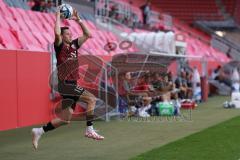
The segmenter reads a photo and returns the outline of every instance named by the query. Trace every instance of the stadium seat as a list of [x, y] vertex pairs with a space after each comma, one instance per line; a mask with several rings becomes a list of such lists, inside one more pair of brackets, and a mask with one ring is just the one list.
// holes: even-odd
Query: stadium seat
[[0, 20], [1, 24], [0, 22], [0, 27], [6, 29], [10, 29], [10, 27], [8, 23], [6, 21], [2, 16], [0, 16]]
[[30, 32], [38, 32], [39, 30], [38, 29], [33, 22], [34, 21], [29, 20], [25, 20], [26, 25], [27, 25], [30, 30]]
[[51, 36], [48, 32], [44, 32], [46, 33], [43, 33], [44, 38], [46, 39], [48, 43], [53, 43], [54, 41], [54, 36]]
[[9, 7], [9, 11], [11, 12], [13, 17], [15, 20], [18, 19], [22, 19], [22, 17], [19, 13], [18, 10], [14, 9], [16, 8]]
[[27, 45], [31, 43], [27, 40], [25, 35], [21, 33], [23, 32], [19, 30], [15, 31], [13, 31], [13, 33], [15, 36], [16, 38], [17, 36], [17, 40], [18, 38], [20, 45], [21, 43], [22, 49], [26, 49], [27, 50], [28, 49]]
[[30, 19], [31, 15], [29, 15], [27, 11], [20, 8], [15, 8], [16, 11], [17, 9], [17, 11], [20, 15], [22, 18], [22, 19], [27, 20], [31, 20], [31, 17]]
[[45, 31], [46, 32], [54, 31], [53, 30], [54, 26], [52, 26], [47, 22], [43, 22], [42, 24]]
[[19, 18], [20, 19], [16, 19], [16, 21], [18, 24], [20, 29], [22, 30], [31, 31], [31, 30], [28, 25], [27, 25], [23, 19]]
[[20, 30], [20, 28], [17, 22], [13, 19], [9, 17], [5, 17], [6, 22], [8, 23], [11, 29]]
[[42, 15], [47, 22], [50, 26], [54, 26], [54, 22], [49, 13], [42, 13]]
[[10, 10], [9, 11], [10, 7], [6, 6], [0, 6], [0, 8], [1, 12], [4, 17], [8, 17], [12, 18], [13, 16]]
[[43, 26], [42, 22], [38, 20], [34, 20], [36, 21], [33, 21], [33, 23], [36, 29], [37, 27], [38, 31], [38, 32], [42, 33], [47, 32]]
[[11, 31], [1, 28], [0, 29], [0, 33], [1, 31], [0, 37], [0, 41], [6, 48], [11, 49], [21, 49], [22, 47], [19, 42], [16, 38], [11, 32]]
[[28, 42], [28, 44], [38, 46], [36, 47], [41, 47], [42, 49], [41, 44], [37, 39], [31, 32], [23, 31], [19, 33], [21, 35], [22, 33], [22, 36], [26, 36], [25, 37]]
[[49, 44], [45, 38], [42, 36], [44, 35], [38, 32], [33, 32], [33, 34], [38, 41], [44, 49], [47, 49], [48, 44]]
[[86, 21], [91, 29], [96, 30], [97, 29], [93, 22], [88, 20], [86, 20]]
[[[196, 20], [200, 19], [200, 20], [204, 19], [205, 20], [224, 20], [224, 18], [222, 14], [220, 14], [220, 9], [216, 4], [215, 0], [202, 1], [200, 0], [191, 1], [187, 0], [177, 1], [174, 0], [170, 1], [166, 0], [153, 0], [151, 4], [152, 4], [152, 8], [153, 8], [157, 11], [167, 13], [184, 21], [190, 24], [191, 24]], [[144, 4], [144, 2], [140, 2], [139, 0], [136, 0], [134, 4], [138, 8], [136, 9], [132, 9], [137, 11], [137, 10], [140, 6]], [[139, 17], [141, 17], [141, 12], [140, 10]]]
[[5, 48], [0, 42], [0, 49], [4, 49]]
[[225, 10], [232, 15], [234, 14], [234, 10], [236, 6], [235, 2], [236, 4], [235, 0], [222, 0], [222, 2], [225, 6]]

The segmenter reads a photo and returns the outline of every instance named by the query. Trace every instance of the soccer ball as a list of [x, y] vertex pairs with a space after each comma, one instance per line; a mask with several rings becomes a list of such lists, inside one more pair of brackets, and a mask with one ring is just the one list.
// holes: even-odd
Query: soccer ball
[[71, 5], [67, 4], [63, 4], [60, 6], [60, 10], [61, 16], [62, 18], [67, 19], [71, 18], [73, 14], [73, 9]]

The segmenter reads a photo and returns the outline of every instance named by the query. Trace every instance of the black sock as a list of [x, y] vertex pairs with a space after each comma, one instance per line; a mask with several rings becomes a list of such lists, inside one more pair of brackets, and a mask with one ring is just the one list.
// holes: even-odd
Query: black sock
[[45, 133], [46, 132], [50, 131], [56, 128], [53, 126], [51, 122], [50, 122], [48, 123], [42, 127]]
[[94, 115], [87, 115], [86, 118], [87, 122], [86, 125], [88, 126], [92, 126], [93, 124]]

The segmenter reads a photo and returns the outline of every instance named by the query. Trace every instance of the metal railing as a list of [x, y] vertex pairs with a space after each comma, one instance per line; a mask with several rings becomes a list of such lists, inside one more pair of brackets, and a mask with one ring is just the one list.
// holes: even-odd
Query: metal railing
[[[129, 3], [113, 0], [95, 0], [95, 15], [102, 17], [103, 19], [107, 17], [109, 17], [118, 21], [122, 23], [140, 23], [140, 20], [142, 15], [140, 10], [139, 8], [131, 6]], [[159, 13], [154, 11], [150, 11], [149, 26], [157, 24], [161, 21], [159, 19], [160, 15]], [[138, 9], [139, 9], [139, 12], [136, 12], [137, 9]], [[135, 8], [137, 8], [136, 9], [132, 9]]]

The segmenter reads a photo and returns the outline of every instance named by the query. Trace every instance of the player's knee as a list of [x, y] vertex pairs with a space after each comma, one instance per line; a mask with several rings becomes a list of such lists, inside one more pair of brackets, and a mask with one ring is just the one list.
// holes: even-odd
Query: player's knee
[[94, 106], [95, 106], [96, 102], [96, 98], [94, 97], [90, 97], [88, 101], [88, 103]]

